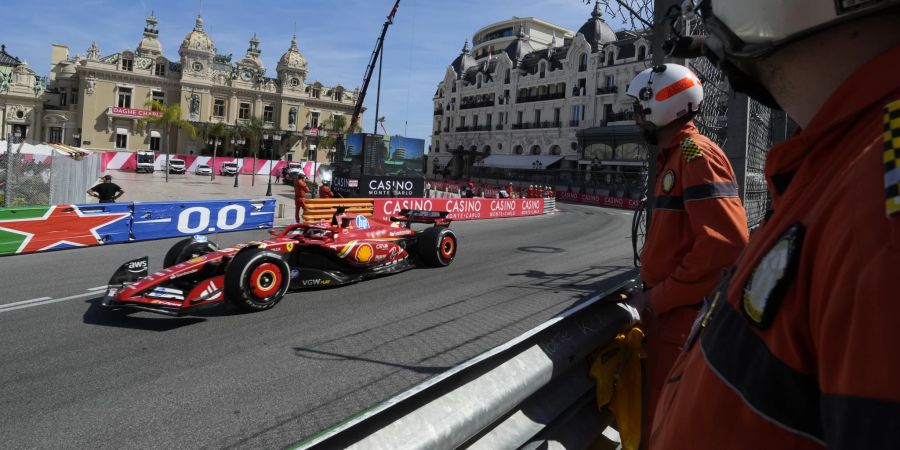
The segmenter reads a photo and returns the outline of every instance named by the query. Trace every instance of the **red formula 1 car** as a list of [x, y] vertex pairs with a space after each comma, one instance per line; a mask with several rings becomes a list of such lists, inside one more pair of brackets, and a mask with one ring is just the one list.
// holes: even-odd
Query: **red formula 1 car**
[[[148, 275], [148, 258], [144, 257], [123, 264], [111, 278], [103, 307], [144, 310], [171, 315], [182, 315], [198, 308], [227, 301], [246, 311], [259, 311], [273, 308], [289, 290], [328, 287], [357, 282], [369, 278], [400, 272], [420, 265], [436, 267], [448, 266], [457, 253], [457, 237], [448, 227], [450, 222], [446, 212], [405, 210], [392, 217], [389, 223], [376, 222], [361, 215], [343, 213], [345, 208], [338, 208], [331, 221], [290, 225], [271, 239], [245, 243], [221, 249], [201, 235], [179, 241], [166, 253], [163, 270]], [[422, 230], [413, 230], [413, 223], [423, 223], [432, 225]]]

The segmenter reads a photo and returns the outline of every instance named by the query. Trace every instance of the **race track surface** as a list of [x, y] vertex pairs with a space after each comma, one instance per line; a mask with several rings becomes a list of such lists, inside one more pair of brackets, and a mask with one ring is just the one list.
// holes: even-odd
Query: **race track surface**
[[[161, 268], [163, 255], [175, 239], [0, 258], [0, 448], [282, 448], [323, 430], [411, 386], [518, 335], [559, 312], [624, 278], [623, 273], [631, 268], [630, 212], [561, 203], [559, 213], [546, 216], [453, 223], [461, 244], [457, 260], [445, 269], [418, 269], [350, 286], [290, 294], [271, 311], [243, 315], [227, 308], [214, 309], [200, 316], [175, 318], [141, 312], [124, 316], [106, 313], [99, 305], [105, 283], [121, 262], [149, 254], [152, 271]], [[220, 245], [267, 237], [262, 231], [220, 235], [214, 238]]]

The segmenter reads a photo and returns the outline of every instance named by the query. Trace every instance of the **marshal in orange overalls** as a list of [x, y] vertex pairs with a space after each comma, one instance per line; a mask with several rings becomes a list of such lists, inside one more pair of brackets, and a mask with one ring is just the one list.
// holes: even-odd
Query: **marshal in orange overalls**
[[802, 132], [773, 148], [767, 158], [766, 173], [773, 196], [773, 212], [737, 262], [735, 273], [701, 323], [706, 325], [674, 367], [659, 404], [650, 443], [650, 449], [900, 449], [900, 329], [900, 127], [900, 47], [896, 47], [863, 66], [834, 92]]
[[300, 213], [301, 209], [305, 209], [305, 197], [311, 191], [304, 178], [298, 177], [294, 182], [295, 213], [295, 222], [300, 223]]
[[647, 381], [646, 390], [648, 418], [652, 418], [657, 399], [671, 367], [679, 353], [704, 297], [714, 289], [723, 269], [730, 266], [747, 243], [748, 237], [745, 211], [738, 196], [738, 189], [732, 167], [724, 153], [711, 141], [699, 133], [690, 121], [679, 132], [672, 143], [661, 146], [657, 160], [658, 172], [652, 221], [641, 257], [641, 277], [649, 289], [651, 313], [643, 313], [647, 338]]

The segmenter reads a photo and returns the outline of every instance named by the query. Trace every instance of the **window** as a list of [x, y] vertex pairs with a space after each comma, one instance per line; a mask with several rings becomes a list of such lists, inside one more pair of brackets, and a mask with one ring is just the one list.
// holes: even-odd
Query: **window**
[[460, 127], [465, 127], [466, 125], [466, 116], [460, 116]]
[[543, 63], [542, 62], [539, 66], [539, 78], [545, 78], [546, 72], [546, 65]]
[[152, 101], [157, 102], [161, 104], [165, 104], [165, 94], [163, 91], [153, 90], [151, 93], [151, 97]]
[[522, 124], [523, 116], [523, 111], [518, 111], [517, 114], [517, 121], [516, 123], [521, 125]]
[[160, 147], [161, 139], [159, 136], [152, 136], [151, 134], [149, 149], [152, 151], [160, 151]]
[[264, 105], [263, 118], [264, 122], [265, 122], [269, 123], [274, 122], [274, 107], [271, 105]]
[[479, 74], [477, 76], [477, 87], [479, 90], [482, 86], [482, 76], [483, 75]]
[[535, 110], [534, 117], [535, 126], [541, 122], [541, 110], [537, 109], [539, 110]]
[[644, 46], [640, 46], [638, 50], [638, 55], [637, 59], [640, 60], [644, 60], [646, 57], [646, 47]]
[[64, 89], [60, 89], [60, 106], [66, 106], [68, 97], [67, 96], [67, 91]]
[[522, 146], [520, 145], [516, 145], [514, 148], [514, 153], [517, 155], [522, 155], [524, 152], [524, 150]]
[[577, 126], [582, 116], [582, 109], [581, 105], [572, 105], [571, 114], [571, 126]]
[[218, 117], [225, 117], [225, 100], [220, 98], [214, 99], [213, 112], [213, 116]]
[[125, 134], [117, 134], [116, 137], [116, 148], [119, 149], [126, 149], [127, 147], [127, 135]]
[[476, 115], [473, 115], [473, 119], [472, 123], [473, 127], [478, 127], [479, 123], [479, 117], [476, 113]]
[[578, 71], [581, 72], [586, 71], [587, 67], [587, 54], [583, 52], [580, 56], [579, 61], [579, 66]]
[[558, 125], [560, 121], [561, 117], [561, 108], [554, 108], [554, 112], [553, 119], [554, 125]]
[[456, 83], [454, 80], [452, 87], [452, 93], [455, 93], [457, 90]]
[[609, 65], [613, 65], [614, 61], [614, 55], [612, 51], [610, 51], [606, 56], [606, 64]]
[[131, 108], [131, 100], [132, 88], [124, 88], [120, 87], [118, 90], [118, 97], [117, 106], [121, 108]]
[[164, 62], [160, 62], [155, 64], [154, 70], [154, 74], [157, 76], [165, 76], [166, 72], [166, 65]]
[[311, 128], [318, 128], [319, 124], [319, 120], [320, 114], [319, 112], [311, 112], [310, 115], [310, 122], [309, 124]]
[[343, 91], [342, 89], [338, 89], [336, 90], [335, 91], [335, 100], [339, 102], [343, 101]]
[[123, 57], [121, 61], [122, 65], [121, 64], [122, 70], [129, 71], [133, 71], [133, 60], [129, 58], [125, 58]]
[[605, 84], [607, 88], [611, 88], [611, 87], [615, 86], [615, 79], [613, 75], [607, 75], [605, 80]]
[[491, 127], [492, 123], [492, 114], [488, 113], [487, 115], [486, 113], [486, 125], [488, 128]]
[[250, 105], [251, 104], [242, 102], [239, 106], [239, 116], [238, 118], [242, 120], [246, 120], [250, 118]]
[[49, 130], [49, 135], [48, 139], [49, 143], [54, 144], [62, 144], [62, 127], [51, 127]]
[[77, 88], [73, 88], [70, 92], [70, 102], [68, 102], [72, 105], [77, 105], [78, 103], [78, 90]]
[[505, 71], [504, 80], [504, 84], [509, 84], [510, 82], [511, 71], [510, 69], [506, 69]]
[[312, 94], [310, 95], [314, 98], [320, 98], [320, 93], [321, 91], [319, 87], [314, 87], [312, 90]]

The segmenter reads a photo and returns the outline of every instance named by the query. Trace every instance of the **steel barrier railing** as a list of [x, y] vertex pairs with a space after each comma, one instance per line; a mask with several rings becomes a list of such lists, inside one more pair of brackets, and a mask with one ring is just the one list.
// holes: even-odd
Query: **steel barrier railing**
[[622, 330], [636, 322], [639, 316], [635, 309], [618, 301], [620, 293], [634, 286], [637, 270], [628, 273], [630, 279], [613, 289], [582, 302], [517, 338], [472, 359], [392, 398], [350, 420], [294, 446], [299, 449], [379, 449], [542, 448], [550, 442], [576, 442], [587, 445], [598, 440], [611, 420], [610, 416], [596, 407], [595, 382], [588, 375], [590, 353], [606, 344]]

